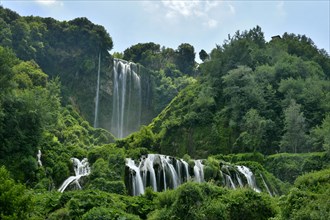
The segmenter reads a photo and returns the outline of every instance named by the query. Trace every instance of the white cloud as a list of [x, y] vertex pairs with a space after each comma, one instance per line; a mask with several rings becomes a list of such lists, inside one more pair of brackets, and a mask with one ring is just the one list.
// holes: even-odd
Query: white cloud
[[228, 5], [230, 13], [234, 15], [236, 12], [236, 11], [233, 5], [229, 4]]
[[160, 1], [143, 1], [143, 5], [144, 9], [150, 13], [156, 19], [160, 19], [161, 22], [166, 22], [170, 24], [173, 24], [188, 26], [194, 25], [194, 27], [198, 27], [203, 26], [207, 28], [211, 29], [215, 28], [221, 23], [228, 17], [235, 15], [236, 11], [234, 6], [222, 0], [162, 0]]
[[208, 21], [204, 23], [204, 25], [210, 28], [214, 28], [217, 27], [218, 23], [219, 22], [213, 19], [209, 19]]
[[51, 6], [58, 5], [63, 6], [63, 2], [62, 1], [54, 0], [36, 0], [35, 2], [39, 4], [47, 6]]
[[169, 14], [173, 16], [174, 15], [181, 15], [185, 17], [191, 16], [194, 15], [200, 15], [201, 11], [198, 10], [200, 3], [199, 1], [178, 1], [172, 0], [170, 1], [162, 1], [163, 4], [167, 10], [168, 10], [167, 15]]
[[279, 16], [284, 17], [286, 16], [286, 12], [284, 6], [284, 1], [280, 1], [276, 6], [276, 11], [277, 15], [281, 15]]
[[196, 18], [200, 20], [203, 25], [209, 28], [214, 28], [217, 26], [218, 22], [216, 19], [216, 17], [211, 15], [211, 11], [215, 9], [220, 5], [221, 1], [217, 1], [205, 0], [201, 1], [201, 0], [180, 1], [176, 0], [163, 0], [162, 3], [163, 9], [167, 18], [170, 19], [179, 19], [181, 18], [192, 19]]

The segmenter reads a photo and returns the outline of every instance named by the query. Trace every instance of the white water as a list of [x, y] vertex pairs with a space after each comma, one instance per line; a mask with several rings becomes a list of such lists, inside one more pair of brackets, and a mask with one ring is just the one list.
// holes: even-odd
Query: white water
[[90, 174], [90, 169], [89, 164], [87, 158], [84, 158], [81, 162], [79, 159], [75, 158], [71, 158], [71, 160], [73, 163], [74, 168], [75, 176], [71, 176], [65, 180], [61, 186], [58, 190], [59, 192], [63, 192], [71, 183], [75, 182], [77, 186], [80, 190], [81, 188], [81, 187], [79, 183], [79, 179], [84, 176], [86, 176]]
[[140, 172], [140, 168], [136, 166], [134, 160], [127, 158], [126, 161], [126, 166], [128, 166], [133, 173], [131, 173], [133, 190], [133, 195], [139, 195], [144, 193], [144, 187], [141, 176]]
[[177, 188], [179, 184], [178, 182], [178, 178], [177, 169], [176, 171], [173, 165], [170, 157], [168, 156], [163, 157], [163, 155], [161, 155], [161, 158], [164, 158], [165, 162], [166, 165], [168, 169], [164, 169], [167, 171], [169, 171], [170, 177], [170, 183], [172, 183], [172, 187], [173, 189]]
[[200, 183], [203, 182], [204, 182], [204, 175], [203, 166], [201, 162], [201, 160], [195, 160], [194, 173], [195, 177], [195, 181]]
[[[155, 154], [149, 154], [142, 157], [137, 165], [132, 159], [128, 158], [126, 160], [127, 171], [128, 171], [129, 188], [131, 195], [139, 195], [144, 193], [146, 187], [152, 187], [154, 191], [165, 191], [168, 189], [175, 189], [180, 185], [190, 180], [200, 183], [205, 181], [204, 178], [204, 166], [201, 160], [194, 160], [194, 165], [190, 166], [186, 161], [165, 155]], [[223, 185], [232, 189], [247, 187], [251, 188], [257, 192], [261, 191], [257, 186], [254, 174], [252, 172], [248, 167], [242, 166], [236, 166], [228, 164], [223, 164], [220, 171], [223, 177]], [[270, 191], [264, 179], [263, 181], [268, 192], [271, 195]]]
[[259, 175], [261, 176], [264, 186], [266, 187], [267, 191], [271, 197], [272, 196], [273, 196], [267, 184], [264, 179], [262, 174]]
[[38, 165], [41, 166], [42, 166], [41, 158], [42, 154], [40, 150], [38, 150], [37, 158], [38, 160]]
[[113, 102], [112, 113], [111, 132], [118, 138], [122, 138], [126, 136], [132, 132], [137, 130], [141, 123], [141, 116], [142, 98], [141, 83], [139, 75], [137, 73], [137, 65], [133, 63], [118, 59], [114, 59], [113, 76]]
[[235, 189], [236, 189], [236, 187], [230, 175], [224, 173], [223, 176], [224, 174], [225, 180], [225, 185], [230, 188]]
[[[126, 165], [128, 168], [128, 173], [130, 182], [131, 190], [132, 195], [139, 195], [144, 193], [146, 187], [152, 187], [154, 191], [165, 191], [168, 189], [174, 189], [183, 183], [191, 179], [189, 172], [189, 167], [187, 162], [180, 159], [176, 159], [172, 157], [158, 154], [149, 154], [145, 157], [142, 157], [138, 165], [132, 159], [128, 158], [126, 160]], [[195, 166], [194, 181], [199, 182], [204, 182], [204, 176], [203, 165], [201, 160], [195, 160]]]
[[237, 166], [238, 171], [242, 173], [246, 178], [249, 186], [254, 190], [257, 192], [261, 192], [261, 191], [256, 185], [256, 183], [254, 175], [251, 170], [247, 167], [243, 166]]
[[188, 167], [188, 163], [185, 161], [181, 159], [180, 160], [182, 163], [185, 169], [184, 168], [185, 172], [185, 175], [183, 181], [186, 182], [190, 180], [190, 177]]
[[98, 127], [98, 119], [99, 103], [99, 97], [100, 77], [100, 73], [101, 57], [101, 53], [99, 53], [98, 60], [98, 68], [97, 81], [96, 94], [95, 101], [95, 105], [94, 122], [94, 128]]
[[145, 188], [147, 185], [147, 176], [149, 170], [150, 175], [150, 179], [151, 185], [153, 188], [153, 190], [157, 192], [157, 184], [155, 171], [153, 167], [155, 156], [156, 155], [150, 154], [149, 154], [147, 158], [144, 160], [144, 164], [143, 162], [142, 165], [141, 169], [143, 173], [143, 184]]

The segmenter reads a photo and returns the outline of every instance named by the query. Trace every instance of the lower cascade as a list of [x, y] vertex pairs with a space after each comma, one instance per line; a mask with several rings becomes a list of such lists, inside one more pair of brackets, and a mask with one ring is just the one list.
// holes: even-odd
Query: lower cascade
[[[144, 194], [146, 187], [150, 187], [155, 191], [165, 191], [168, 189], [175, 189], [180, 185], [188, 181], [194, 181], [200, 183], [204, 182], [204, 167], [203, 160], [192, 160], [188, 163], [182, 159], [178, 159], [173, 157], [159, 154], [149, 154], [140, 158], [137, 164], [132, 158], [126, 158], [126, 173], [125, 181], [129, 194], [134, 196]], [[220, 174], [222, 178], [222, 186], [233, 189], [247, 187], [252, 189], [257, 192], [261, 192], [256, 182], [256, 179], [253, 173], [248, 167], [240, 165], [220, 164]], [[272, 194], [263, 178], [262, 182], [270, 195]]]
[[89, 159], [85, 158], [80, 161], [79, 159], [75, 158], [71, 158], [71, 160], [73, 163], [74, 168], [75, 176], [71, 176], [66, 179], [58, 190], [59, 192], [63, 192], [71, 183], [75, 183], [78, 188], [81, 189], [81, 187], [79, 183], [79, 179], [83, 176], [86, 176], [90, 174], [90, 169], [89, 165], [88, 160]]

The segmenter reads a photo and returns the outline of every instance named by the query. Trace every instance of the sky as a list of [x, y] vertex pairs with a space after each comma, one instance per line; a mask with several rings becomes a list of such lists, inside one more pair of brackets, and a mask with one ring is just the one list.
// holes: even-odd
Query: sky
[[266, 41], [270, 40], [272, 36], [281, 35], [285, 32], [304, 35], [312, 39], [316, 46], [320, 49], [324, 49], [330, 54], [330, 0], [319, 0], [309, 1], [305, 0], [269, 1], [260, 0], [256, 1], [194, 0], [151, 0], [147, 1], [137, 0], [105, 0], [99, 1], [83, 0], [0, 0], [1, 5], [14, 11], [23, 16], [31, 16], [52, 17], [58, 20], [71, 20], [78, 17], [86, 17], [94, 23], [104, 26], [114, 41], [114, 48], [111, 52], [122, 52], [127, 48], [138, 43], [152, 42], [175, 49], [182, 43], [188, 43], [194, 46], [197, 57], [201, 49], [209, 52], [218, 45], [222, 45], [224, 40], [228, 39], [228, 34], [233, 35], [238, 30], [242, 31], [251, 29], [258, 24], [264, 33]]

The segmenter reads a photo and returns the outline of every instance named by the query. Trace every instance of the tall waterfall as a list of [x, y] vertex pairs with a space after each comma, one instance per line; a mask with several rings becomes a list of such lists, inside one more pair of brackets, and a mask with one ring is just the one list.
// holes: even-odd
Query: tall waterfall
[[94, 122], [94, 128], [98, 127], [98, 119], [99, 103], [99, 96], [100, 74], [101, 57], [101, 53], [99, 53], [98, 60], [98, 68], [97, 81], [96, 94], [95, 101], [95, 105]]
[[[139, 195], [144, 193], [146, 187], [150, 187], [155, 191], [164, 191], [168, 189], [174, 189], [185, 182], [192, 180], [199, 183], [204, 182], [204, 167], [203, 160], [192, 160], [189, 164], [184, 160], [164, 155], [156, 154], [148, 154], [148, 155], [141, 157], [139, 163], [135, 163], [131, 158], [126, 158], [126, 185], [130, 194], [133, 195]], [[261, 192], [257, 185], [255, 177], [253, 173], [249, 168], [245, 166], [226, 164], [221, 163], [219, 166], [219, 171], [222, 181], [222, 186], [233, 189], [247, 187], [251, 188], [257, 192]], [[264, 185], [270, 195], [273, 195], [262, 176], [262, 183], [258, 183]]]
[[114, 59], [113, 76], [113, 105], [112, 109], [111, 132], [118, 138], [122, 138], [126, 136], [132, 132], [137, 130], [141, 123], [141, 108], [142, 104], [141, 91], [141, 87], [140, 76], [137, 74], [138, 70], [138, 66], [133, 63], [118, 59]]

